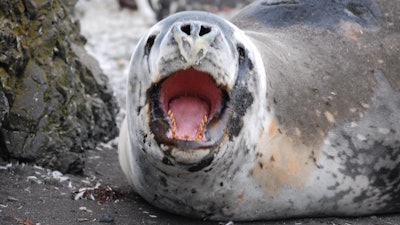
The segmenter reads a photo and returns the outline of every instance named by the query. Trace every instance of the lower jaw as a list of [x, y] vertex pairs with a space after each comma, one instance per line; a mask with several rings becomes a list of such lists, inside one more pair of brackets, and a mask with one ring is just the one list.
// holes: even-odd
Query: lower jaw
[[214, 161], [215, 151], [210, 149], [194, 150], [184, 150], [173, 148], [167, 155], [166, 153], [166, 158], [163, 159], [163, 163], [172, 166], [176, 167], [181, 168], [190, 172], [196, 172], [206, 168]]
[[211, 150], [207, 149], [187, 150], [184, 150], [175, 148], [170, 152], [170, 154], [176, 162], [187, 165], [192, 165], [198, 163], [208, 156], [210, 154]]

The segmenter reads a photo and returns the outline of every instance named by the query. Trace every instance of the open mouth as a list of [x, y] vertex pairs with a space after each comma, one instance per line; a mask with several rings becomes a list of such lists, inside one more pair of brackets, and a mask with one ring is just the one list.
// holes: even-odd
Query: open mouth
[[208, 147], [220, 140], [223, 135], [226, 123], [223, 115], [226, 107], [225, 103], [228, 99], [225, 89], [218, 87], [212, 77], [207, 73], [196, 70], [193, 67], [185, 70], [180, 70], [174, 73], [156, 85], [156, 90], [152, 89], [151, 100], [151, 127], [153, 132], [158, 140], [164, 143], [174, 144], [186, 148]]

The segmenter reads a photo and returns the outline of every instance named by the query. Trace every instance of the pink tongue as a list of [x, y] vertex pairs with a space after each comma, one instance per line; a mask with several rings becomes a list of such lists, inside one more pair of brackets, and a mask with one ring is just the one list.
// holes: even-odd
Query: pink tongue
[[[176, 129], [175, 134], [173, 138], [176, 138], [184, 140], [194, 140], [198, 139], [199, 132], [200, 128], [203, 118], [209, 114], [209, 105], [204, 101], [198, 98], [189, 96], [181, 97], [172, 100], [169, 104], [169, 109], [173, 114], [175, 121], [176, 125]], [[203, 133], [200, 134], [203, 135]]]

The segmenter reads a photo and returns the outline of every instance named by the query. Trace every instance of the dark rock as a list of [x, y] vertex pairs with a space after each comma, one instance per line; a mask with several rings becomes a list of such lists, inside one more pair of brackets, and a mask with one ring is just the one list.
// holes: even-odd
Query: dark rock
[[37, 15], [37, 6], [35, 1], [33, 0], [23, 0], [24, 5], [26, 10], [26, 13], [29, 19], [35, 19]]
[[106, 215], [102, 215], [99, 221], [101, 223], [110, 223], [114, 221], [114, 220], [113, 216], [112, 216], [108, 214], [104, 214]]
[[[7, 115], [9, 111], [9, 106], [8, 101], [3, 91], [2, 90], [1, 88], [0, 90], [0, 127], [1, 127], [3, 119], [4, 119], [5, 115]], [[1, 87], [1, 84], [0, 86]]]
[[102, 72], [96, 60], [91, 57], [84, 49], [85, 39], [79, 34], [79, 23], [72, 21], [70, 17], [76, 0], [6, 0], [0, 2], [0, 156], [6, 160], [12, 158], [56, 169], [64, 173], [68, 172], [73, 173], [80, 172], [84, 164], [85, 150], [95, 148], [97, 143], [110, 140], [116, 136], [117, 132], [115, 117], [118, 108], [108, 84], [107, 78]]
[[7, 199], [9, 202], [15, 202], [20, 201], [18, 199], [12, 196], [8, 196]]

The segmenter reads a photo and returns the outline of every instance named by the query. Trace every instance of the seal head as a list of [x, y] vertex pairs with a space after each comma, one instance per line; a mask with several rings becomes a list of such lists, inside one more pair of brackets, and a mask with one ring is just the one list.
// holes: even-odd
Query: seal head
[[[139, 137], [134, 141], [141, 140], [149, 144], [153, 138], [157, 142], [150, 147], [143, 146], [145, 151], [153, 157], [174, 163], [183, 164], [191, 166], [200, 164], [205, 165], [209, 164], [219, 148], [221, 142], [227, 141], [229, 137], [237, 136], [243, 124], [240, 117], [244, 116], [246, 110], [252, 106], [257, 93], [262, 93], [265, 88], [265, 79], [253, 73], [259, 73], [263, 68], [261, 63], [255, 68], [255, 56], [252, 49], [246, 43], [246, 37], [234, 26], [226, 21], [209, 13], [197, 12], [177, 14], [162, 21], [150, 30], [139, 43], [131, 62], [129, 93], [134, 93], [128, 104], [128, 114], [136, 113], [138, 121], [130, 121], [130, 129], [134, 129]], [[146, 141], [142, 134], [151, 134]]]

